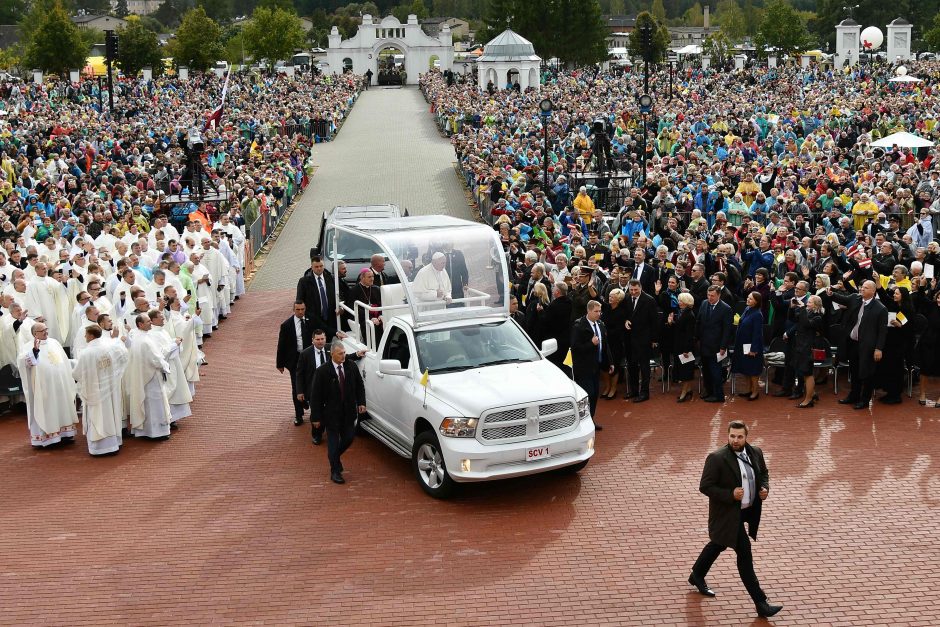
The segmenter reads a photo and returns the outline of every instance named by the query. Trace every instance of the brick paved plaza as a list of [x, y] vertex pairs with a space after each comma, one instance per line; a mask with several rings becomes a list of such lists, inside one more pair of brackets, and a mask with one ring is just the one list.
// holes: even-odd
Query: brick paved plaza
[[[408, 463], [367, 436], [359, 438], [345, 457], [347, 485], [330, 484], [325, 449], [311, 446], [308, 427], [293, 427], [288, 378], [273, 367], [278, 324], [290, 314], [295, 279], [302, 270], [324, 206], [392, 200], [417, 211], [460, 210], [463, 195], [450, 166], [447, 142], [436, 135], [416, 90], [366, 92], [337, 139], [319, 150], [320, 169], [252, 289], [208, 343], [193, 415], [167, 443], [130, 440], [116, 457], [92, 459], [83, 442], [53, 450], [31, 450], [24, 415], [0, 417], [0, 625], [285, 624], [326, 625], [761, 625], [737, 576], [732, 553], [721, 556], [708, 580], [719, 596], [706, 600], [685, 583], [692, 562], [706, 540], [707, 499], [696, 491], [705, 453], [723, 442], [726, 422], [739, 417], [752, 424], [752, 442], [765, 448], [772, 484], [754, 551], [758, 574], [771, 599], [785, 606], [773, 625], [928, 625], [937, 623], [940, 515], [940, 410], [910, 402], [869, 412], [843, 412], [828, 387], [815, 409], [799, 410], [783, 399], [676, 405], [674, 390], [643, 405], [601, 400], [596, 456], [580, 476], [549, 476], [470, 486], [449, 503], [428, 499], [410, 474]], [[394, 123], [388, 136], [372, 141], [380, 126], [375, 111]]]

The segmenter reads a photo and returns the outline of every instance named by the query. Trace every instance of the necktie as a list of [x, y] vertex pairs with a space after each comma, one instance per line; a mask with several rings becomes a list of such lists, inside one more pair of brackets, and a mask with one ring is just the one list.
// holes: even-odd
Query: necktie
[[317, 277], [317, 281], [320, 297], [321, 309], [321, 313], [324, 320], [329, 320], [329, 306], [328, 299], [322, 276], [322, 275]]
[[337, 368], [340, 389], [341, 399], [345, 399], [345, 379], [343, 367], [341, 364]]
[[633, 300], [633, 310], [635, 311], [638, 302], [638, 298], [634, 297]]
[[755, 495], [755, 480], [753, 470], [745, 451], [744, 451], [738, 456], [744, 463], [744, 478], [747, 482], [747, 503], [742, 498], [742, 507], [747, 507], [753, 502]]
[[325, 362], [325, 354], [323, 349], [319, 349], [319, 362], [318, 366], [323, 365]]
[[859, 330], [861, 322], [868, 304], [863, 304], [859, 311], [858, 318], [850, 334], [850, 338], [855, 341], [858, 341], [859, 337]]
[[597, 359], [600, 363], [602, 360], [602, 356], [601, 333], [598, 325], [596, 322], [592, 322], [592, 327], [595, 335], [598, 339], [598, 346], [597, 344], [598, 352]]

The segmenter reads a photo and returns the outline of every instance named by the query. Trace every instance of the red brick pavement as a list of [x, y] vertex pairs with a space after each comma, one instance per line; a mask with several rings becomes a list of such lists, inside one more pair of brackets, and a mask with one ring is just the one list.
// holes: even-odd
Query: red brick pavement
[[940, 595], [938, 448], [940, 411], [908, 402], [897, 408], [876, 407], [874, 412], [843, 412], [828, 392], [815, 410], [797, 410], [784, 400], [676, 405], [673, 392], [640, 406], [602, 400], [597, 456], [580, 476], [546, 476], [470, 487], [450, 503], [427, 499], [410, 476], [408, 464], [368, 437], [359, 438], [347, 456], [347, 486], [329, 484], [325, 450], [310, 445], [308, 428], [293, 427], [288, 380], [272, 367], [277, 325], [289, 312], [291, 293], [250, 293], [209, 343], [193, 416], [167, 443], [130, 440], [115, 458], [90, 459], [82, 441], [62, 450], [32, 451], [22, 415], [0, 418], [0, 623], [5, 625], [276, 624], [465, 625], [758, 624], [729, 553], [720, 557], [708, 581], [720, 596], [710, 600], [691, 592], [684, 579], [706, 536], [706, 499], [696, 491], [704, 455], [723, 440], [726, 421], [737, 416], [752, 423], [752, 441], [765, 448], [773, 484], [755, 553], [758, 575], [772, 599], [786, 605], [775, 625], [933, 625]]

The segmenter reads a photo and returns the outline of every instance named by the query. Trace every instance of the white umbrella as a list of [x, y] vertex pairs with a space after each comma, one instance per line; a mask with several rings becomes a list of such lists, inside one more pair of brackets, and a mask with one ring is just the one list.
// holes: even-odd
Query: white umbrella
[[874, 142], [870, 145], [874, 147], [890, 148], [896, 145], [902, 148], [913, 148], [930, 147], [934, 145], [933, 141], [905, 132], [897, 132]]
[[889, 79], [889, 82], [904, 83], [916, 83], [923, 82], [922, 79], [915, 77], [907, 75], [900, 75]]

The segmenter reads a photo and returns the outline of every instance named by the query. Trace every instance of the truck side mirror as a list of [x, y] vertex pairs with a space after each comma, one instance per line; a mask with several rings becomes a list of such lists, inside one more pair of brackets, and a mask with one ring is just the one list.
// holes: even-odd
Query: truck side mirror
[[403, 369], [399, 360], [393, 359], [382, 359], [379, 364], [379, 373], [386, 375], [411, 377], [411, 370]]
[[557, 339], [553, 338], [550, 338], [543, 341], [542, 343], [540, 352], [543, 357], [547, 357], [557, 352], [558, 348], [557, 343]]

